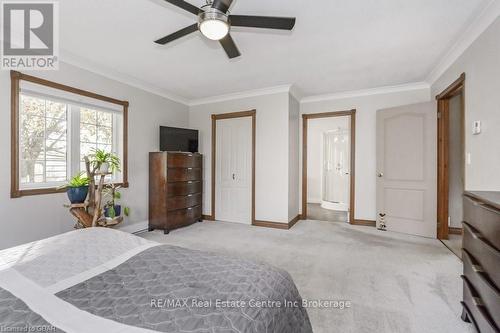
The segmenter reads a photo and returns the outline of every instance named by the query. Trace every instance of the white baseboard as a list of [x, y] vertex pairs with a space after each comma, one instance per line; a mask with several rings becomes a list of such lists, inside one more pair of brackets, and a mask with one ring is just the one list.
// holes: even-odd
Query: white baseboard
[[311, 198], [313, 199], [309, 199], [308, 198], [307, 203], [312, 204], [321, 204], [322, 200], [321, 202], [321, 199], [315, 198]]
[[147, 220], [145, 221], [141, 221], [125, 225], [122, 226], [117, 228], [117, 229], [125, 232], [132, 233], [132, 234], [148, 230], [148, 222]]

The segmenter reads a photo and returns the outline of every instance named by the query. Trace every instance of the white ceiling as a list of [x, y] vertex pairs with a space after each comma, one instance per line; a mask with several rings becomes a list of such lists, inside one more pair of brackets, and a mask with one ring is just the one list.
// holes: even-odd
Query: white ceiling
[[[156, 45], [152, 41], [195, 22], [196, 17], [161, 0], [60, 0], [60, 45], [63, 60], [70, 58], [134, 78], [161, 91], [169, 92], [185, 99], [195, 99], [274, 86], [294, 84], [305, 96], [364, 89], [423, 81], [459, 37], [491, 0], [237, 0], [233, 2], [232, 13], [298, 17], [295, 29], [291, 32], [237, 28], [232, 29], [232, 34], [242, 54], [240, 58], [229, 60], [218, 43], [206, 40], [197, 33], [165, 46]], [[187, 0], [200, 7], [206, 0]]]

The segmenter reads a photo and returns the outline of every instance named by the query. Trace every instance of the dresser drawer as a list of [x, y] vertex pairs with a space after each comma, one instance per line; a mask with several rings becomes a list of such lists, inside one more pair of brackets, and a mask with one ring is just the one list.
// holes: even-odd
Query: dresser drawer
[[469, 225], [468, 223], [464, 222], [463, 224], [464, 230], [463, 243], [463, 247], [477, 262], [483, 269], [495, 286], [500, 286], [500, 252], [496, 249], [480, 234], [478, 230]]
[[487, 311], [481, 299], [471, 284], [466, 277], [462, 276], [463, 282], [463, 304], [465, 304], [464, 308], [466, 309], [471, 320], [475, 326], [478, 331], [482, 333], [498, 333], [499, 331]]
[[500, 211], [487, 205], [482, 204], [478, 201], [472, 198], [465, 196], [464, 199], [464, 221], [471, 225], [487, 238], [494, 247], [498, 250], [500, 250]]
[[197, 206], [168, 212], [168, 219], [167, 217], [168, 224], [168, 228], [176, 228], [174, 227], [190, 224], [195, 222], [201, 218], [201, 206]]
[[167, 172], [168, 182], [175, 182], [192, 181], [201, 180], [202, 174], [202, 169], [200, 168], [168, 168]]
[[181, 196], [169, 197], [167, 200], [167, 207], [168, 211], [186, 208], [196, 206], [198, 206], [202, 204], [202, 195], [201, 193], [198, 193], [194, 194], [189, 194], [185, 196]]
[[167, 167], [172, 168], [186, 168], [190, 167], [195, 168], [202, 168], [202, 155], [198, 154], [171, 153], [168, 153], [167, 160]]
[[476, 259], [471, 256], [465, 249], [461, 252], [463, 253], [462, 257], [464, 265], [464, 275], [473, 287], [482, 301], [490, 316], [497, 326], [500, 327], [500, 291], [492, 282], [485, 273], [483, 268], [479, 264]]
[[168, 183], [167, 186], [168, 197], [179, 196], [183, 196], [191, 194], [200, 193], [202, 192], [202, 182], [200, 181], [191, 181], [187, 182], [184, 182]]

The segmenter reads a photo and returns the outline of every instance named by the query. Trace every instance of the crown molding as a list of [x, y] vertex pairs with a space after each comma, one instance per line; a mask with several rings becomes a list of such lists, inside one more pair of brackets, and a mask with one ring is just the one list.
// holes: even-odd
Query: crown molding
[[203, 98], [190, 100], [188, 104], [190, 106], [194, 106], [221, 102], [240, 99], [248, 98], [267, 95], [282, 93], [289, 93], [292, 85], [281, 85], [277, 86], [265, 88], [227, 94], [210, 97]]
[[290, 95], [292, 95], [300, 104], [301, 99], [302, 99], [305, 97], [302, 91], [294, 84], [293, 86], [292, 84], [289, 90]]
[[302, 104], [308, 103], [342, 99], [351, 98], [370, 96], [384, 94], [395, 93], [415, 90], [426, 89], [430, 89], [430, 85], [426, 82], [414, 82], [416, 83], [411, 83], [392, 86], [387, 86], [375, 88], [358, 90], [349, 91], [329, 94], [318, 95], [306, 97], [301, 99], [300, 102]]
[[156, 87], [143, 81], [133, 77], [96, 64], [82, 58], [64, 50], [60, 50], [60, 61], [83, 69], [102, 76], [145, 91], [187, 106], [189, 103], [188, 99], [171, 93]]
[[432, 71], [428, 74], [426, 81], [433, 85], [444, 73], [473, 43], [477, 39], [500, 15], [500, 0], [490, 0], [489, 4], [485, 6], [478, 16], [473, 21], [469, 27], [464, 31], [456, 42], [451, 48], [439, 61]]

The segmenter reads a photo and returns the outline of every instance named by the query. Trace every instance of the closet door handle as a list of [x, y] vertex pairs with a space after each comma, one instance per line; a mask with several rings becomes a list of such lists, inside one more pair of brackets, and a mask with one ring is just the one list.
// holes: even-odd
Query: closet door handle
[[235, 174], [233, 172], [232, 177], [232, 179], [235, 180]]

